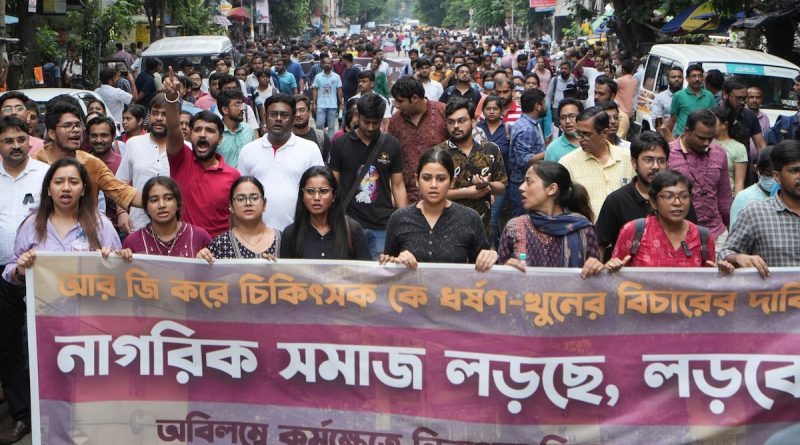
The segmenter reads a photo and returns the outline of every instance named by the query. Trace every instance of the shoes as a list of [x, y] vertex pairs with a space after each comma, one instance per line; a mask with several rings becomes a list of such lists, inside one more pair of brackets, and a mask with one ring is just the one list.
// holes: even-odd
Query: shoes
[[20, 441], [23, 438], [31, 432], [31, 425], [22, 421], [17, 421], [13, 423], [12, 427], [0, 433], [0, 445], [10, 445]]

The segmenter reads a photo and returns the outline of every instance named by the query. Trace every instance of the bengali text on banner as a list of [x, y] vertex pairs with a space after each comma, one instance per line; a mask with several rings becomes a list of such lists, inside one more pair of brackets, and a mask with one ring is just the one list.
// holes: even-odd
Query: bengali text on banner
[[780, 437], [796, 437], [800, 415], [800, 269], [776, 269], [764, 280], [754, 271], [740, 270], [724, 278], [711, 269], [630, 269], [581, 280], [578, 270], [530, 269], [525, 274], [502, 266], [481, 274], [470, 266], [422, 265], [416, 271], [364, 262], [223, 260], [211, 265], [195, 260], [136, 255], [131, 263], [92, 254], [40, 254], [27, 278], [32, 390], [35, 444], [87, 443], [114, 444], [374, 445], [583, 444], [782, 443]]

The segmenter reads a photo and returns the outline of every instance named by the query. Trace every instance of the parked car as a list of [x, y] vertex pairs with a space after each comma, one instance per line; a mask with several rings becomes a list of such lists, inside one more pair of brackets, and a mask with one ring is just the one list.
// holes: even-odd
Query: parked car
[[99, 100], [105, 104], [101, 97], [94, 92], [89, 90], [85, 90], [65, 88], [35, 88], [31, 89], [26, 89], [18, 90], [37, 103], [40, 115], [43, 119], [46, 113], [45, 105], [52, 98], [63, 94], [67, 94], [77, 99], [85, 115], [88, 103], [94, 100]]

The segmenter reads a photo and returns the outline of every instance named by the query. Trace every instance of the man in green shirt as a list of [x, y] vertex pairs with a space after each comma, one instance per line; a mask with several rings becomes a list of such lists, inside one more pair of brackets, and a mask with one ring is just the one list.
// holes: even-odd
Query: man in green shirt
[[577, 135], [577, 126], [576, 118], [584, 109], [581, 101], [574, 98], [565, 98], [559, 103], [558, 112], [559, 125], [561, 129], [561, 135], [550, 143], [546, 148], [544, 160], [558, 162], [562, 157], [576, 149], [580, 149], [580, 144]]
[[248, 124], [244, 122], [244, 114], [245, 106], [243, 93], [238, 90], [225, 90], [221, 91], [217, 99], [217, 105], [223, 117], [224, 128], [222, 140], [217, 147], [217, 151], [229, 166], [236, 168], [238, 163], [239, 154], [244, 145], [254, 140], [255, 135], [253, 130]]
[[697, 64], [692, 64], [687, 67], [686, 72], [687, 87], [677, 92], [673, 96], [670, 111], [670, 116], [667, 126], [675, 137], [679, 136], [683, 133], [688, 115], [694, 111], [702, 109], [708, 109], [716, 106], [716, 101], [713, 94], [704, 88], [704, 71], [701, 65]]

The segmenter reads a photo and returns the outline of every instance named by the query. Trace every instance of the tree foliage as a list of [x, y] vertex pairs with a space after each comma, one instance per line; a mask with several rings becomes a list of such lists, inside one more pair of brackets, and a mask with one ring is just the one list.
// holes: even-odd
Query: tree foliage
[[211, 13], [210, 8], [205, 7], [203, 0], [185, 0], [178, 3], [174, 6], [171, 24], [181, 26], [181, 30], [184, 35], [201, 35], [208, 32]]
[[129, 31], [134, 25], [133, 17], [137, 10], [137, 6], [126, 0], [118, 0], [113, 4], [101, 9], [99, 0], [85, 0], [86, 7], [81, 10], [72, 11], [67, 14], [67, 20], [71, 29], [77, 31], [70, 35], [70, 39], [80, 51], [84, 67], [83, 76], [87, 87], [94, 87], [97, 83], [97, 69], [101, 55], [108, 50], [105, 46], [116, 40], [120, 35]]
[[307, 27], [307, 21], [310, 14], [309, 6], [308, 2], [289, 0], [274, 0], [270, 2], [270, 8], [271, 20], [276, 34], [284, 36], [296, 36], [302, 34]]
[[399, 1], [371, 0], [342, 0], [340, 15], [350, 18], [352, 23], [364, 23], [372, 21], [378, 21], [390, 17], [398, 11], [388, 11], [388, 4], [398, 5]]

